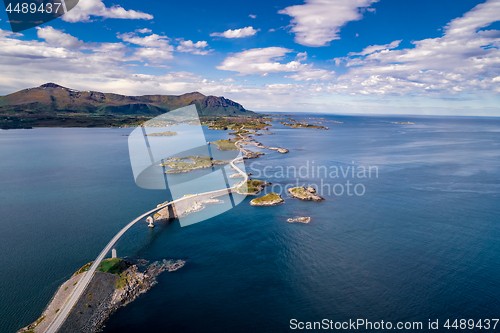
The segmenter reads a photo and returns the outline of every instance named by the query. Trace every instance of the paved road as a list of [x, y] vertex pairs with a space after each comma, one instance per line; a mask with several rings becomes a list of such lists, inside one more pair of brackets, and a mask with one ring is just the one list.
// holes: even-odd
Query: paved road
[[178, 199], [155, 208], [140, 216], [131, 222], [118, 232], [100, 253], [86, 273], [84, 277], [79, 281], [77, 286], [72, 293], [64, 305], [59, 311], [57, 316], [47, 329], [46, 333], [55, 333], [59, 330], [69, 314], [89, 284], [93, 277], [94, 273], [101, 262], [118, 241], [132, 226], [145, 217], [153, 213], [170, 205], [183, 201], [191, 200], [200, 196], [211, 194], [218, 196], [227, 194], [231, 189], [235, 189], [248, 180], [248, 174], [235, 166], [234, 161], [243, 160], [243, 157], [239, 157], [230, 162], [231, 167], [243, 176], [244, 180], [239, 182], [231, 187], [230, 189], [227, 188], [219, 190], [202, 193], [191, 196]]

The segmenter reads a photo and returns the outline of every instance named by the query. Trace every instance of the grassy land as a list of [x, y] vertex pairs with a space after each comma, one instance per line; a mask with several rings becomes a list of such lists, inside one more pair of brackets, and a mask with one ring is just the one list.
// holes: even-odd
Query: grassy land
[[238, 150], [238, 148], [235, 144], [235, 141], [225, 140], [218, 140], [210, 143], [217, 145], [218, 149], [223, 150]]
[[[120, 272], [121, 268], [122, 259], [118, 258], [114, 258], [110, 259], [104, 259], [100, 264], [97, 269], [99, 271], [106, 272], [114, 274], [116, 274]], [[81, 268], [76, 272], [72, 275], [75, 276], [87, 271], [91, 266], [93, 263], [93, 261], [88, 263]]]
[[166, 173], [175, 173], [185, 171], [189, 171], [193, 169], [197, 169], [210, 167], [214, 164], [222, 164], [225, 162], [218, 160], [213, 160], [212, 157], [206, 156], [189, 156], [185, 157], [179, 157], [171, 158], [167, 160], [162, 165], [170, 168], [171, 170], [166, 171]]
[[119, 274], [120, 278], [115, 282], [115, 288], [118, 289], [123, 289], [126, 285], [128, 281], [128, 279], [126, 275], [124, 274]]
[[202, 117], [201, 120], [202, 125], [206, 125], [209, 129], [226, 130], [230, 129], [232, 130], [236, 130], [242, 127], [246, 129], [262, 129], [272, 126], [267, 122], [271, 120], [266, 118], [252, 117]]
[[33, 333], [35, 328], [47, 317], [43, 316], [42, 316], [34, 323], [29, 326], [27, 330], [23, 331], [23, 333]]
[[0, 129], [14, 129], [40, 127], [135, 127], [150, 119], [150, 117], [116, 116], [105, 115], [101, 116], [66, 115], [61, 117], [57, 116], [41, 115], [37, 114], [21, 113], [15, 114], [3, 115], [0, 114]]
[[281, 198], [277, 193], [271, 192], [264, 196], [257, 198], [253, 199], [252, 201], [255, 203], [272, 202], [270, 201], [280, 200]]
[[318, 125], [314, 125], [303, 122], [299, 122], [292, 118], [288, 118], [287, 120], [288, 122], [283, 121], [280, 123], [291, 128], [304, 128], [323, 129], [329, 129], [326, 127]]
[[72, 275], [75, 276], [76, 276], [84, 272], [88, 271], [88, 270], [93, 263], [93, 262], [94, 261], [90, 262], [85, 265]]
[[296, 187], [290, 190], [294, 194], [306, 197], [311, 194], [302, 187]]
[[178, 133], [173, 131], [166, 131], [164, 132], [158, 133], [154, 133], [148, 134], [145, 136], [173, 136], [178, 135]]
[[97, 269], [98, 271], [105, 272], [113, 274], [118, 274], [121, 272], [122, 260], [123, 259], [117, 258], [113, 258], [109, 259], [104, 259], [100, 264]]
[[185, 157], [176, 157], [170, 158], [164, 163], [162, 165], [170, 168], [171, 170], [166, 171], [166, 173], [175, 173], [181, 171], [188, 171], [194, 169], [198, 169], [207, 168], [211, 167], [213, 163], [219, 164], [224, 162], [217, 160], [214, 161], [211, 156], [187, 156]]
[[260, 191], [260, 190], [259, 186], [263, 184], [264, 182], [260, 180], [254, 179], [249, 179], [249, 180], [239, 188], [239, 191], [243, 193], [247, 193], [254, 194]]

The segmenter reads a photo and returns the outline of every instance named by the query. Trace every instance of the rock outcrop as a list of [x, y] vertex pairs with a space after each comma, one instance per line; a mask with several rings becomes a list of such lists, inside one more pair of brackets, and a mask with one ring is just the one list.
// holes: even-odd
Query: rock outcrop
[[252, 200], [251, 200], [250, 204], [253, 206], [271, 206], [278, 205], [284, 203], [284, 199], [282, 199], [280, 195], [276, 193], [268, 193], [268, 194], [262, 197], [256, 198]]
[[315, 194], [316, 190], [312, 187], [308, 187], [307, 189], [303, 187], [296, 187], [294, 188], [288, 189], [288, 193], [289, 192], [291, 197], [301, 199], [299, 200], [314, 201], [321, 201], [325, 200], [325, 199]]
[[287, 221], [288, 222], [292, 223], [295, 222], [305, 223], [309, 223], [311, 218], [309, 217], [298, 217], [294, 218], [288, 218]]

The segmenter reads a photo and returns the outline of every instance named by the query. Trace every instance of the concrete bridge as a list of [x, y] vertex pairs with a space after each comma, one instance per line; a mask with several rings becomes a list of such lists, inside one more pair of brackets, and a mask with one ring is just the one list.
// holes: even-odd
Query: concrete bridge
[[97, 268], [102, 261], [106, 256], [116, 245], [122, 236], [133, 226], [144, 218], [158, 211], [170, 206], [178, 211], [190, 206], [196, 201], [202, 201], [219, 197], [235, 192], [237, 188], [244, 184], [248, 179], [248, 174], [236, 167], [235, 162], [243, 162], [243, 157], [241, 156], [230, 162], [230, 166], [243, 177], [243, 180], [232, 186], [233, 187], [208, 192], [196, 194], [169, 202], [159, 206], [145, 213], [129, 223], [116, 234], [101, 252], [88, 270], [79, 282], [77, 286], [73, 291], [64, 305], [60, 310], [54, 320], [47, 329], [46, 332], [51, 333], [56, 333], [60, 328], [81, 296], [87, 288], [90, 283]]

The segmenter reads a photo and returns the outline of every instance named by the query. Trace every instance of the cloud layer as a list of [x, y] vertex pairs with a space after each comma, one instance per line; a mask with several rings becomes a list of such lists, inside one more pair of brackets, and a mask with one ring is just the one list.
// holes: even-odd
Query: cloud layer
[[210, 36], [215, 37], [222, 37], [231, 39], [234, 38], [242, 38], [254, 35], [261, 29], [255, 29], [251, 26], [243, 28], [232, 30], [228, 30], [221, 33], [215, 32], [210, 34]]
[[279, 11], [279, 13], [291, 16], [291, 30], [295, 35], [295, 42], [302, 45], [316, 47], [327, 46], [332, 40], [339, 39], [339, 31], [347, 22], [360, 20], [362, 17], [361, 9], [368, 7], [379, 0], [306, 0], [306, 4], [287, 7]]
[[127, 19], [137, 19], [152, 20], [153, 16], [149, 14], [133, 10], [125, 10], [122, 6], [117, 5], [110, 7], [106, 7], [102, 0], [80, 0], [77, 6], [61, 17], [63, 20], [69, 22], [86, 22], [91, 20], [91, 16], [104, 18]]

